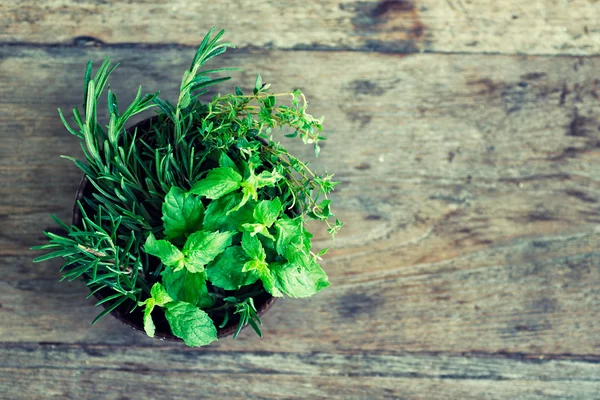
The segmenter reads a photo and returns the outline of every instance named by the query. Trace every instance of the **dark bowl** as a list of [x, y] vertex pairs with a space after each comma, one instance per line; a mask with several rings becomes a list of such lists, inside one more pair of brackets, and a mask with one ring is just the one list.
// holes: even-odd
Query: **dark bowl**
[[[143, 313], [140, 307], [136, 308], [133, 312], [129, 312], [130, 306], [128, 307], [121, 305], [110, 313], [114, 317], [124, 324], [135, 330], [145, 333], [143, 326]], [[77, 202], [85, 198], [92, 198], [95, 188], [84, 174], [77, 190], [73, 211], [72, 224], [78, 227], [82, 227], [82, 215]], [[183, 340], [173, 335], [164, 314], [160, 308], [156, 308], [152, 315], [156, 327], [155, 338], [165, 340], [183, 342]], [[265, 292], [265, 293], [253, 299], [256, 307], [258, 315], [261, 316], [269, 310], [275, 302], [276, 298]], [[217, 328], [217, 337], [221, 338], [232, 335], [237, 329], [238, 318], [230, 318], [228, 324], [222, 328]], [[153, 117], [142, 121], [127, 130], [128, 133], [132, 133], [136, 128], [141, 132], [146, 131], [150, 126], [152, 122], [156, 122], [157, 117]], [[101, 300], [115, 293], [108, 289], [104, 289], [93, 294], [96, 299]], [[108, 308], [112, 303], [110, 301], [102, 304], [104, 308]]]

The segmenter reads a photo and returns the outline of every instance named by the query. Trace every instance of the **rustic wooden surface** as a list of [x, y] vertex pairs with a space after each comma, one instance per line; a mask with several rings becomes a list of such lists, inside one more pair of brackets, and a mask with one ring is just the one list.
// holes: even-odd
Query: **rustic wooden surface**
[[[29, 2], [10, 0], [0, 4], [0, 336], [0, 399], [188, 399], [192, 398], [487, 399], [600, 399], [600, 3], [595, 0], [507, 2], [455, 0], [393, 1], [212, 2], [156, 2], [57, 1]], [[217, 63], [246, 69], [234, 78], [243, 87], [250, 87], [257, 72], [278, 91], [300, 86], [310, 98], [313, 113], [325, 116], [329, 139], [315, 167], [335, 172], [341, 183], [335, 195], [338, 216], [347, 223], [336, 242], [329, 242], [321, 227], [314, 227], [319, 247], [331, 246], [324, 263], [333, 287], [308, 300], [283, 300], [266, 316], [263, 340], [249, 332], [201, 350], [153, 340], [131, 331], [109, 317], [90, 328], [89, 323], [97, 311], [81, 283], [59, 283], [58, 262], [33, 265], [29, 247], [43, 241], [42, 230], [54, 229], [48, 213], [68, 220], [80, 172], [59, 154], [79, 155], [78, 143], [62, 128], [55, 109], [81, 104], [83, 69], [88, 59], [98, 62], [106, 56], [121, 63], [111, 83], [124, 102], [140, 82], [148, 91], [160, 89], [166, 98], [174, 98], [179, 79], [203, 33], [214, 24], [228, 28], [228, 38], [240, 46]], [[310, 157], [310, 151], [292, 143], [293, 152]]]

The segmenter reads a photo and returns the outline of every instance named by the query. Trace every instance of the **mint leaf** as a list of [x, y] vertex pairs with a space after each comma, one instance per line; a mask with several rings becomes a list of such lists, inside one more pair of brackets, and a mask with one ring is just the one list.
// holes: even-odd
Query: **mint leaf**
[[259, 271], [259, 276], [261, 276], [260, 270], [261, 271], [268, 269], [268, 264], [265, 260], [252, 259], [244, 264], [243, 269], [242, 267], [242, 272]]
[[302, 266], [307, 266], [310, 262], [310, 250], [309, 243], [301, 236], [297, 236], [292, 238], [288, 241], [287, 245], [284, 250], [284, 257], [290, 262]]
[[254, 236], [259, 233], [272, 240], [276, 240], [275, 239], [268, 230], [277, 219], [282, 210], [282, 205], [280, 200], [277, 198], [273, 200], [264, 200], [258, 203], [253, 212], [253, 216], [255, 221], [254, 223], [243, 223], [242, 228], [244, 231], [249, 232]]
[[162, 280], [169, 295], [176, 301], [183, 301], [197, 306], [201, 308], [207, 308], [212, 306], [214, 302], [208, 291], [206, 283], [206, 275], [204, 272], [200, 273], [193, 273], [185, 269], [175, 272], [170, 268], [167, 267], [162, 274]]
[[252, 236], [254, 236], [259, 233], [268, 238], [272, 240], [276, 239], [273, 237], [265, 226], [259, 223], [252, 224], [248, 223], [244, 223], [243, 225], [242, 223], [242, 228], [245, 232], [249, 232]]
[[241, 175], [232, 168], [215, 168], [208, 173], [206, 177], [198, 182], [191, 188], [190, 192], [194, 194], [204, 196], [210, 199], [217, 199], [240, 188], [240, 186], [242, 179]]
[[163, 306], [168, 303], [174, 301], [171, 297], [160, 283], [155, 283], [151, 289], [151, 296], [157, 306]]
[[271, 271], [275, 279], [275, 286], [287, 296], [299, 298], [312, 296], [319, 291], [329, 286], [329, 281], [327, 276], [319, 264], [313, 260], [305, 267], [300, 266], [290, 263], [275, 263], [271, 265]]
[[247, 232], [246, 231], [243, 235], [241, 244], [243, 249], [246, 253], [251, 259], [262, 260], [263, 262], [266, 258], [266, 254], [264, 249], [258, 237], [254, 236]]
[[200, 230], [204, 212], [204, 207], [200, 198], [192, 195], [173, 185], [167, 194], [162, 205], [162, 218], [166, 239], [172, 239]]
[[148, 298], [145, 303], [145, 306], [143, 319], [144, 325], [144, 329], [146, 333], [149, 337], [154, 337], [155, 333], [155, 326], [151, 316], [151, 312], [152, 312], [155, 306], [155, 302], [153, 298]]
[[144, 248], [145, 252], [159, 258], [164, 265], [172, 267], [177, 271], [185, 266], [184, 256], [178, 248], [166, 240], [157, 240], [151, 232], [145, 243]]
[[256, 176], [255, 180], [255, 185], [258, 189], [266, 186], [271, 187], [275, 186], [276, 184], [283, 176], [278, 172], [274, 169], [272, 172], [266, 171], [261, 172], [260, 174]]
[[207, 313], [203, 311], [191, 304], [183, 302], [175, 302], [168, 305], [166, 311], [165, 315], [168, 322], [174, 335], [182, 339], [188, 346], [203, 346], [217, 340], [217, 333], [216, 328], [212, 320]]
[[275, 279], [272, 274], [266, 261], [266, 253], [258, 237], [254, 236], [247, 232], [245, 232], [242, 239], [242, 247], [246, 255], [250, 257], [250, 260], [245, 262], [242, 268], [242, 273], [254, 272], [261, 280], [266, 291], [277, 297], [282, 297], [282, 294], [275, 285]]
[[173, 301], [173, 300], [168, 294], [164, 287], [159, 283], [155, 283], [151, 289], [151, 297], [146, 299], [143, 303], [138, 303], [141, 305], [145, 305], [144, 313], [143, 317], [144, 329], [146, 333], [149, 337], [154, 337], [155, 331], [155, 326], [151, 316], [151, 314], [155, 306], [163, 306]]
[[236, 290], [244, 286], [255, 283], [259, 278], [256, 272], [244, 272], [242, 271], [245, 264], [249, 259], [242, 247], [238, 246], [233, 246], [228, 248], [213, 262], [206, 267], [206, 271], [209, 281], [215, 286], [227, 290]]
[[239, 171], [236, 165], [228, 155], [224, 152], [220, 152], [219, 159], [218, 161], [221, 168], [230, 168], [237, 172], [239, 172]]
[[258, 197], [257, 188], [246, 182], [241, 182], [242, 194], [242, 198], [239, 204], [234, 207], [229, 213], [239, 210], [242, 207], [251, 199], [256, 200]]
[[272, 226], [277, 219], [282, 210], [282, 206], [281, 202], [279, 198], [275, 198], [274, 200], [264, 200], [259, 202], [254, 210], [253, 215], [256, 221], [268, 228]]
[[272, 172], [264, 171], [257, 175], [255, 174], [253, 169], [249, 167], [249, 175], [243, 183], [243, 186], [247, 186], [255, 194], [256, 190], [265, 187], [273, 187], [283, 176], [278, 172], [274, 169]]
[[258, 189], [267, 186], [273, 187], [279, 179], [284, 177], [274, 169], [273, 172], [263, 171], [259, 175], [255, 175], [252, 168], [248, 168], [247, 170], [249, 174], [248, 178], [240, 184], [243, 196], [241, 201], [232, 211], [238, 210], [239, 209], [250, 200], [258, 200]]
[[237, 211], [231, 212], [237, 205], [241, 203], [242, 197], [242, 193], [232, 193], [211, 202], [206, 209], [203, 222], [205, 230], [214, 231], [238, 231], [243, 223], [253, 222], [253, 210], [249, 203], [242, 207]]
[[198, 299], [195, 304], [200, 308], [209, 308], [213, 306], [215, 301], [213, 297], [209, 293], [208, 288], [206, 282], [206, 275], [207, 274], [203, 273], [203, 279], [202, 284], [199, 289], [197, 293]]
[[276, 286], [276, 282], [275, 278], [272, 273], [268, 267], [262, 267], [258, 266], [257, 272], [261, 280], [266, 291], [272, 295], [276, 297], [283, 297], [282, 292]]
[[204, 271], [204, 266], [210, 262], [218, 255], [231, 245], [231, 240], [235, 232], [214, 232], [201, 231], [193, 233], [189, 236], [183, 248], [183, 253], [185, 256], [185, 266], [191, 272], [200, 272]]
[[292, 239], [298, 237], [302, 237], [302, 230], [301, 221], [298, 219], [291, 219], [284, 215], [283, 217], [275, 222], [275, 227], [277, 231], [276, 240], [276, 249], [279, 254], [283, 256], [286, 254], [286, 249]]

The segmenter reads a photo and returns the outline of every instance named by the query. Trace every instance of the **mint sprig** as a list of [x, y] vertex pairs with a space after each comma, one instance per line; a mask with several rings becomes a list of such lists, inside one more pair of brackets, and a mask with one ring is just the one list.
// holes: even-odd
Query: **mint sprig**
[[231, 192], [235, 191], [241, 187], [242, 180], [242, 176], [231, 167], [226, 167], [224, 168], [216, 168], [210, 171], [206, 177], [194, 185], [191, 190], [191, 193], [198, 195], [204, 196], [210, 199], [218, 199]]
[[188, 346], [203, 346], [217, 340], [216, 328], [212, 320], [207, 313], [194, 305], [183, 301], [174, 301], [160, 283], [155, 283], [151, 290], [151, 297], [140, 303], [139, 306], [145, 306], [144, 313], [144, 328], [148, 336], [154, 337], [155, 331], [155, 326], [151, 314], [155, 307], [161, 307], [165, 309], [165, 315], [174, 335], [180, 337]]

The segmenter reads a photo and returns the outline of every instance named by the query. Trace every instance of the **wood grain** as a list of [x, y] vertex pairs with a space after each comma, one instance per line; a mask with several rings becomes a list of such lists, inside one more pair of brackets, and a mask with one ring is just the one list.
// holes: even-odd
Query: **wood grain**
[[[594, 399], [599, 397], [600, 329], [600, 168], [600, 57], [555, 56], [600, 53], [597, 2], [470, 2], [466, 1], [294, 2], [215, 3], [199, 17], [199, 3], [190, 3], [185, 17], [177, 17], [181, 1], [148, 5], [134, 2], [58, 2], [54, 0], [34, 5], [11, 2], [0, 4], [0, 17], [7, 22], [0, 39], [0, 163], [0, 398], [20, 399], [62, 398], [125, 399], [150, 398], [531, 399]], [[227, 92], [236, 84], [248, 89], [259, 71], [277, 92], [301, 86], [316, 115], [325, 115], [328, 140], [314, 167], [335, 172], [341, 183], [335, 193], [336, 213], [347, 225], [334, 243], [315, 225], [316, 247], [332, 247], [323, 264], [331, 277], [332, 287], [309, 300], [282, 300], [265, 316], [263, 340], [248, 331], [203, 350], [145, 338], [107, 317], [92, 328], [89, 323], [97, 313], [82, 283], [59, 283], [58, 262], [33, 264], [29, 247], [43, 241], [42, 230], [55, 230], [50, 213], [67, 220], [81, 173], [59, 154], [80, 155], [79, 143], [62, 128], [55, 108], [68, 109], [81, 103], [84, 65], [91, 58], [98, 64], [107, 55], [121, 63], [111, 84], [124, 105], [141, 82], [147, 91], [161, 89], [163, 97], [172, 100], [199, 38], [189, 33], [228, 23], [230, 39], [243, 47], [227, 54], [216, 66], [241, 66], [246, 70], [218, 89]], [[287, 141], [293, 153], [311, 159], [311, 150]]]
[[595, 0], [520, 1], [468, 0], [370, 0], [364, 1], [340, 0], [288, 2], [272, 0], [221, 2], [191, 2], [183, 0], [156, 2], [90, 0], [73, 2], [54, 0], [39, 2], [24, 2], [17, 0], [5, 0], [0, 7], [0, 24], [6, 28], [0, 31], [0, 40], [4, 42], [88, 45], [140, 43], [155, 45], [180, 45], [197, 46], [205, 32], [213, 26], [229, 28], [228, 37], [237, 46], [280, 49], [356, 50], [408, 53], [422, 52], [502, 53], [591, 55], [600, 54], [600, 7]]
[[[330, 244], [321, 228], [316, 227], [317, 247], [332, 246], [324, 265], [332, 278], [332, 288], [307, 301], [283, 301], [265, 318], [267, 340], [258, 341], [248, 332], [240, 340], [219, 342], [216, 349], [283, 351], [363, 351], [524, 352], [534, 354], [599, 354], [599, 257], [597, 147], [600, 104], [596, 99], [598, 58], [419, 55], [404, 57], [346, 52], [237, 51], [224, 59], [224, 64], [244, 66], [241, 82], [252, 83], [252, 75], [260, 70], [278, 92], [301, 83], [315, 113], [326, 115], [330, 138], [315, 166], [335, 172], [342, 182], [335, 196], [338, 214], [348, 225], [337, 240]], [[13, 341], [161, 344], [134, 333], [108, 319], [92, 329], [87, 325], [96, 311], [83, 299], [87, 291], [83, 285], [58, 283], [57, 264], [32, 265], [27, 248], [41, 241], [41, 230], [52, 227], [48, 212], [67, 219], [80, 172], [57, 156], [78, 153], [78, 143], [61, 128], [54, 108], [81, 103], [81, 70], [87, 59], [100, 59], [107, 54], [122, 63], [111, 86], [119, 93], [130, 93], [140, 81], [150, 90], [166, 87], [165, 98], [173, 97], [179, 75], [191, 56], [192, 50], [129, 50], [63, 49], [30, 50], [6, 47], [1, 71], [28, 71], [1, 75], [2, 142], [0, 208], [4, 220], [0, 228], [3, 277], [0, 301], [4, 317], [0, 337]], [[310, 151], [292, 143], [293, 152], [310, 157]]]
[[578, 399], [593, 398], [598, 394], [600, 367], [598, 358], [584, 360], [529, 358], [507, 358], [501, 355], [483, 357], [479, 355], [401, 354], [397, 355], [357, 354], [241, 352], [225, 352], [184, 348], [159, 348], [45, 344], [26, 344], [0, 347], [0, 355], [4, 361], [0, 369], [0, 377], [6, 398], [25, 397], [29, 399], [48, 398], [140, 399], [153, 398], [187, 399], [199, 397], [245, 399], [281, 398], [356, 399], [459, 399]]

